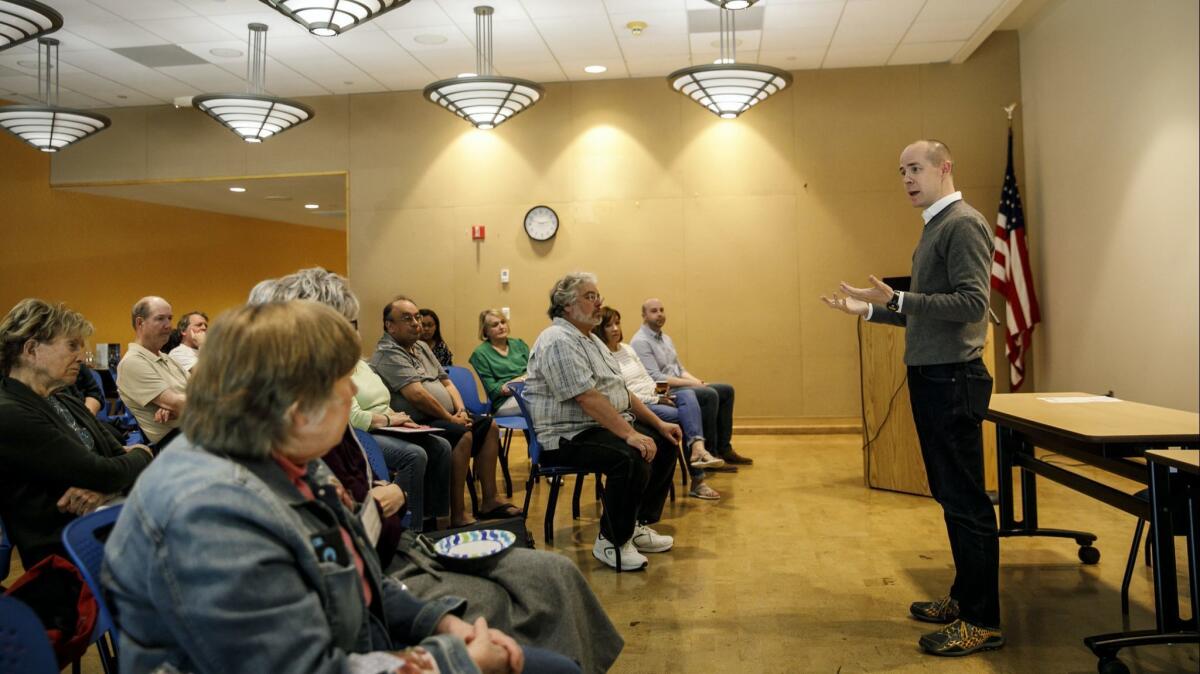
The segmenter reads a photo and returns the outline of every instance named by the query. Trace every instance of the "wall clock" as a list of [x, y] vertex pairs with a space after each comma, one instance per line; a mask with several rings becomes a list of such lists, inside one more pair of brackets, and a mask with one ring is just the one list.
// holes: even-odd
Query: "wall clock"
[[555, 211], [548, 206], [541, 205], [531, 208], [526, 214], [524, 220], [524, 228], [529, 238], [535, 241], [548, 241], [556, 235], [559, 225], [559, 219]]

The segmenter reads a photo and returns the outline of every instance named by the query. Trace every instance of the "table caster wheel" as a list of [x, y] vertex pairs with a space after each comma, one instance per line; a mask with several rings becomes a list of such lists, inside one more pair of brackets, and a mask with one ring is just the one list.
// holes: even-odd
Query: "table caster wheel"
[[1098, 670], [1099, 674], [1129, 674], [1130, 670], [1123, 662], [1115, 657], [1105, 657], [1098, 660]]
[[1085, 545], [1078, 548], [1078, 557], [1084, 564], [1091, 565], [1097, 564], [1100, 561], [1101, 555], [1100, 551], [1094, 547], [1089, 545]]

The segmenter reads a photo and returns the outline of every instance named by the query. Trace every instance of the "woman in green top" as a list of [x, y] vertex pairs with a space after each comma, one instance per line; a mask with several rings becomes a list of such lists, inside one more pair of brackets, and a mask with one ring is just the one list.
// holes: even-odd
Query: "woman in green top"
[[529, 348], [523, 340], [509, 337], [509, 325], [507, 317], [497, 309], [485, 309], [479, 315], [479, 336], [482, 341], [472, 352], [469, 361], [482, 382], [495, 416], [515, 416], [521, 414], [518, 405], [508, 384], [525, 380], [529, 356]]

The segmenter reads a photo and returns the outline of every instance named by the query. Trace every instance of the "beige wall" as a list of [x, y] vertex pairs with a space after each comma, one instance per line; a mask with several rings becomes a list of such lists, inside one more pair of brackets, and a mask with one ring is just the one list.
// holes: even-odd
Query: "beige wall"
[[[1020, 98], [1017, 37], [1011, 32], [995, 34], [965, 64], [796, 72], [794, 86], [735, 121], [722, 121], [669, 89], [661, 78], [549, 84], [545, 101], [493, 132], [480, 132], [423, 100], [418, 91], [312, 99], [316, 120], [257, 147], [246, 146], [195, 111], [160, 108], [113, 111], [114, 128], [55, 161], [55, 181], [179, 177], [347, 169], [350, 176], [350, 278], [364, 304], [363, 335], [369, 344], [378, 336], [378, 313], [391, 294], [403, 292], [439, 312], [452, 348], [463, 363], [475, 344], [477, 313], [486, 306], [511, 306], [514, 334], [532, 341], [545, 325], [546, 292], [555, 278], [575, 268], [599, 273], [601, 292], [625, 315], [627, 337], [637, 327], [639, 303], [648, 295], [663, 297], [684, 364], [701, 377], [737, 384], [739, 417], [858, 416], [859, 380], [854, 321], [823, 308], [816, 299], [842, 279], [865, 283], [866, 274], [905, 275], [922, 221], [907, 203], [896, 175], [897, 156], [906, 143], [921, 136], [939, 137], [956, 150], [959, 185], [982, 212], [993, 214], [1003, 174], [1005, 127], [1002, 106]], [[520, 219], [535, 204], [549, 204], [559, 213], [563, 225], [552, 244], [532, 244], [524, 235]], [[487, 242], [472, 243], [468, 229], [476, 223], [487, 226]], [[498, 281], [501, 267], [511, 269], [512, 281], [506, 289]]]
[[1021, 70], [1026, 124], [1027, 208], [1044, 322], [1035, 339], [1038, 390], [1115, 391], [1119, 397], [1195, 411], [1200, 409], [1200, 370], [1198, 241], [1200, 165], [1198, 123], [1198, 6], [1195, 0], [1122, 1], [1118, 0], [1072, 0], [1051, 3], [1021, 29]]

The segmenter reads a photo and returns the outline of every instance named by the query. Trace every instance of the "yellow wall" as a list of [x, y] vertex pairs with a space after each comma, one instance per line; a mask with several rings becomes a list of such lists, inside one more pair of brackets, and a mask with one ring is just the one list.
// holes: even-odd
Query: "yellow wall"
[[1200, 10], [1195, 0], [1160, 0], [1136, 3], [1113, 0], [1075, 0], [1051, 3], [1021, 29], [1021, 62], [1027, 134], [1024, 141], [1028, 159], [1027, 211], [1044, 323], [1034, 335], [1039, 390], [1115, 391], [1118, 397], [1194, 411], [1200, 410], [1200, 204], [1200, 84]]
[[[350, 178], [349, 275], [364, 305], [363, 334], [369, 349], [379, 334], [378, 312], [390, 296], [401, 291], [441, 313], [447, 338], [461, 362], [474, 346], [478, 311], [487, 306], [511, 306], [514, 334], [532, 341], [545, 325], [546, 295], [553, 280], [574, 268], [598, 272], [601, 291], [625, 315], [627, 337], [637, 326], [640, 301], [653, 294], [666, 301], [671, 332], [689, 369], [706, 379], [736, 384], [739, 417], [858, 416], [860, 405], [855, 321], [820, 306], [817, 297], [843, 279], [865, 284], [866, 274], [905, 275], [922, 222], [902, 192], [896, 172], [898, 154], [909, 141], [928, 135], [945, 140], [957, 153], [957, 179], [968, 200], [992, 217], [1003, 177], [1006, 122], [1001, 107], [1020, 98], [1017, 36], [1010, 32], [991, 36], [966, 64], [796, 72], [794, 85], [733, 122], [720, 119], [669, 89], [662, 78], [548, 84], [543, 102], [492, 132], [476, 131], [412, 91], [309, 99], [317, 118], [258, 147], [249, 147], [194, 110], [159, 107], [110, 111], [114, 127], [55, 162], [55, 182], [347, 170]], [[532, 244], [523, 233], [520, 219], [536, 204], [552, 205], [563, 220], [559, 236], [550, 244]], [[487, 242], [472, 243], [468, 229], [476, 223], [487, 226]], [[510, 268], [513, 281], [505, 289], [498, 281], [500, 268]]]
[[293, 225], [103, 197], [49, 188], [50, 156], [30, 148], [7, 134], [0, 133], [0, 197], [3, 244], [0, 248], [0, 312], [5, 312], [22, 298], [32, 297], [65, 302], [85, 315], [97, 328], [92, 341], [127, 343], [132, 337], [129, 316], [132, 303], [146, 294], [160, 294], [171, 302], [177, 316], [191, 309], [202, 309], [211, 316], [244, 300], [249, 289], [261, 279], [285, 274], [302, 266], [320, 265], [343, 272], [346, 266], [345, 232]]

